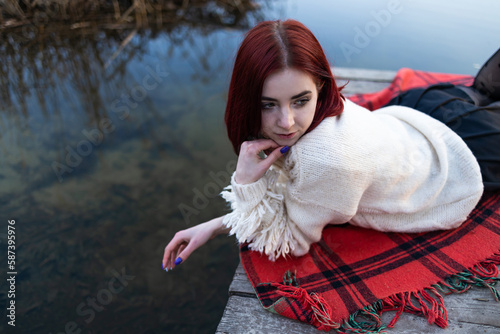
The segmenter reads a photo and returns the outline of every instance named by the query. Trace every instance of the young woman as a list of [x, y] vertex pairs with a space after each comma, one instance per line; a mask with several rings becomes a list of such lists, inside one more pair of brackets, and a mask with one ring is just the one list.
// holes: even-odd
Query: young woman
[[[248, 242], [251, 249], [265, 253], [271, 260], [286, 255], [300, 256], [307, 253], [311, 244], [320, 240], [323, 228], [329, 224], [352, 224], [381, 231], [416, 232], [456, 228], [462, 224], [478, 202], [483, 192], [483, 178], [478, 160], [463, 139], [447, 125], [417, 109], [401, 105], [407, 101], [404, 97], [388, 106], [372, 112], [345, 99], [336, 84], [322, 48], [312, 33], [298, 21], [288, 20], [262, 22], [248, 32], [237, 54], [230, 86], [225, 118], [229, 138], [239, 158], [230, 184], [221, 195], [231, 204], [232, 212], [183, 231], [179, 231], [165, 248], [162, 267], [168, 271], [188, 258], [192, 252], [215, 236], [224, 233], [235, 234], [239, 242]], [[500, 189], [500, 148], [489, 151], [487, 175], [491, 189]], [[492, 111], [488, 121], [488, 142], [500, 142], [500, 113]], [[470, 95], [483, 96], [471, 89], [460, 91], [462, 104], [475, 104]], [[435, 99], [424, 107], [438, 114], [446, 103]], [[427, 98], [411, 95], [411, 103]], [[471, 116], [463, 122], [473, 121], [476, 117]], [[464, 108], [455, 106], [455, 114]]]

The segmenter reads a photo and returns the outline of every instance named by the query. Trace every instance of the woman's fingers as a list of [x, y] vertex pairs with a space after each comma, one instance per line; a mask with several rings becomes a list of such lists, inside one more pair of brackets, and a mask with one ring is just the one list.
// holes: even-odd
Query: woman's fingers
[[[261, 139], [253, 141], [244, 142], [241, 147], [236, 169], [235, 179], [238, 184], [247, 184], [255, 182], [261, 178], [275, 161], [279, 158], [282, 153], [280, 151], [283, 147], [269, 139]], [[270, 155], [263, 159], [258, 155], [262, 151], [271, 151]]]
[[189, 241], [189, 240], [185, 239], [183, 235], [183, 231], [179, 231], [165, 248], [164, 255], [162, 262], [162, 268], [168, 270], [172, 269], [174, 267], [175, 259], [176, 255], [179, 253], [179, 249], [182, 248], [182, 250]]
[[[164, 270], [168, 271], [174, 268], [178, 263], [176, 264], [183, 251], [186, 247], [186, 243], [182, 243], [178, 248], [168, 252], [166, 251], [162, 265]], [[184, 259], [188, 258], [184, 255]], [[164, 259], [166, 258], [167, 260]]]
[[258, 156], [258, 155], [261, 151], [265, 151], [270, 149], [274, 149], [280, 146], [277, 143], [270, 139], [259, 139], [257, 140], [243, 142], [240, 150], [240, 154], [245, 154], [247, 153], [252, 155], [253, 156]]
[[162, 264], [162, 268], [168, 271], [187, 259], [194, 251], [203, 245], [212, 237], [217, 234], [220, 228], [222, 217], [220, 217], [209, 222], [197, 225], [185, 230], [177, 232], [174, 237], [166, 247], [164, 253]]
[[275, 162], [287, 152], [288, 152], [289, 148], [288, 146], [283, 146], [285, 147], [278, 147], [274, 149], [271, 153], [267, 155], [266, 159], [265, 159], [262, 161], [266, 163], [267, 168], [266, 170], [270, 168], [273, 163]]
[[192, 252], [198, 248], [198, 247], [194, 241], [191, 241], [191, 242], [181, 249], [180, 248], [174, 263], [176, 265], [178, 265], [187, 259], [188, 259]]
[[[182, 244], [177, 251], [176, 255], [175, 256], [174, 265], [176, 265], [180, 264], [179, 259], [179, 258], [183, 259], [181, 261], [185, 259], [187, 259], [188, 255], [186, 257], [186, 254], [182, 254], [183, 252], [189, 243], [187, 244]], [[182, 258], [181, 256], [182, 255]]]

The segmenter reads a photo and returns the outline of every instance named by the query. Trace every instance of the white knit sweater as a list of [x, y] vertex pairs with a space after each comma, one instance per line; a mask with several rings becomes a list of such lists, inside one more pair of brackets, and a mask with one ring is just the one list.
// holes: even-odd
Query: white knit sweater
[[306, 254], [311, 244], [320, 240], [323, 228], [328, 224], [342, 224], [348, 222], [354, 225], [381, 231], [404, 232], [419, 232], [455, 228], [464, 222], [481, 197], [483, 188], [479, 166], [474, 156], [460, 137], [442, 123], [418, 111], [402, 106], [385, 107], [372, 112], [346, 99], [344, 112], [340, 116], [326, 118], [313, 130], [304, 136], [257, 182], [245, 185], [236, 184], [233, 177], [231, 184], [221, 195], [230, 203], [233, 211], [224, 217], [223, 223], [231, 229], [230, 234], [235, 234], [239, 242], [250, 242], [250, 248], [267, 254], [271, 260], [290, 253], [299, 256]]

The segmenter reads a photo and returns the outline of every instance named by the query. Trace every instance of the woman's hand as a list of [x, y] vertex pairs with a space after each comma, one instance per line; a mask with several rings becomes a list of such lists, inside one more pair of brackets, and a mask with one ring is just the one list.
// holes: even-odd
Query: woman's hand
[[166, 247], [164, 253], [162, 264], [162, 268], [167, 271], [172, 269], [177, 265], [186, 260], [194, 250], [205, 244], [209, 240], [218, 235], [227, 232], [228, 230], [222, 223], [223, 216], [214, 219], [205, 223], [200, 224], [185, 230], [178, 231]]
[[[284, 154], [279, 150], [283, 148], [270, 139], [257, 139], [259, 140], [247, 141], [242, 143], [236, 167], [235, 180], [238, 184], [249, 184], [258, 181], [266, 172], [274, 162]], [[262, 151], [269, 151], [272, 150], [264, 160], [258, 155]]]

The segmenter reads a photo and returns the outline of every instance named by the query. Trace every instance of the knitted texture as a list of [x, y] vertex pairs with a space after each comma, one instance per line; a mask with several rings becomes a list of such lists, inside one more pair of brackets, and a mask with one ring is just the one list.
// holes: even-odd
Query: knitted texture
[[[344, 111], [340, 116], [327, 118], [315, 129], [301, 138], [290, 150], [281, 166], [275, 165], [261, 180], [249, 185], [239, 185], [233, 179], [222, 195], [231, 205], [233, 212], [225, 216], [224, 223], [237, 238], [240, 243], [249, 242], [250, 249], [265, 253], [272, 260], [290, 253], [300, 257], [308, 252], [311, 244], [320, 240], [323, 228], [328, 224], [338, 225], [348, 222], [358, 226], [388, 232], [422, 232], [455, 228], [462, 224], [480, 199], [483, 189], [479, 166], [476, 160], [462, 139], [442, 123], [418, 111], [402, 106], [385, 107], [373, 112], [346, 100]], [[287, 182], [278, 182], [279, 172]]]

